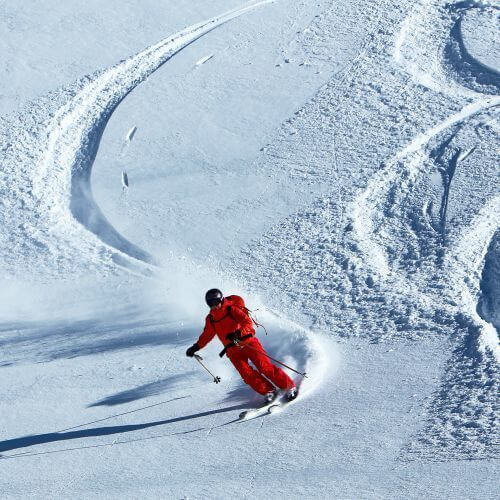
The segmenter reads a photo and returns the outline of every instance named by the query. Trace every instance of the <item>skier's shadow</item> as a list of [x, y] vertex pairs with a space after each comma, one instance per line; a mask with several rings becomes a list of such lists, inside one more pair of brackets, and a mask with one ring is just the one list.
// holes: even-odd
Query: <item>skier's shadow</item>
[[232, 411], [246, 409], [249, 405], [240, 404], [214, 410], [158, 421], [141, 424], [105, 427], [86, 429], [68, 432], [58, 432], [35, 435], [26, 436], [3, 441], [0, 441], [0, 453], [11, 450], [42, 444], [61, 441], [91, 437], [105, 436], [115, 434], [130, 432], [163, 425], [171, 424], [184, 421]]
[[192, 371], [169, 376], [162, 380], [146, 384], [129, 390], [123, 391], [100, 400], [92, 404], [87, 407], [108, 406], [120, 405], [148, 397], [155, 396], [166, 392], [178, 387], [181, 387], [185, 384], [186, 380], [195, 379], [201, 379], [202, 374], [198, 372]]

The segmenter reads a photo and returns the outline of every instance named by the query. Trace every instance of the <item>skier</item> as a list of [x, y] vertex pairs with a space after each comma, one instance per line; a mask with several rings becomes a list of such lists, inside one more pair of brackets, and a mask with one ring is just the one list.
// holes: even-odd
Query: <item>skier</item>
[[[225, 353], [241, 376], [245, 383], [264, 396], [267, 402], [272, 402], [278, 395], [278, 388], [284, 390], [287, 400], [293, 400], [298, 394], [297, 387], [291, 378], [280, 368], [270, 362], [262, 345], [256, 337], [252, 321], [243, 305], [243, 300], [237, 296], [224, 297], [221, 291], [217, 289], [209, 289], [205, 296], [206, 303], [210, 308], [210, 312], [206, 317], [204, 329], [197, 342], [187, 349], [186, 353], [187, 357], [193, 357], [196, 352], [203, 348], [217, 335], [224, 345], [224, 349], [220, 354], [221, 358]], [[253, 369], [249, 363], [249, 359], [257, 370]]]

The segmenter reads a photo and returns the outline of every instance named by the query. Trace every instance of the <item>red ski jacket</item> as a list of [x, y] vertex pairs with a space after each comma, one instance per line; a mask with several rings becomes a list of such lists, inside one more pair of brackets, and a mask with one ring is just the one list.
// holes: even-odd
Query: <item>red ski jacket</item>
[[220, 308], [212, 309], [210, 313], [206, 317], [204, 329], [197, 342], [200, 349], [204, 347], [217, 335], [223, 344], [227, 345], [229, 341], [225, 336], [239, 329], [242, 336], [247, 335], [256, 335], [251, 318], [240, 307], [233, 305], [229, 299], [225, 298]]

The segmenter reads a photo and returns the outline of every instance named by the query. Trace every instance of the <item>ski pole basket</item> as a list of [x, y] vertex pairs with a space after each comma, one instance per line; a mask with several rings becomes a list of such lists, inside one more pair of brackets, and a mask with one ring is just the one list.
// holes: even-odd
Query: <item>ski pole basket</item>
[[215, 376], [205, 365], [202, 361], [203, 359], [202, 357], [196, 354], [194, 354], [195, 359], [199, 362], [202, 367], [213, 377], [213, 382], [217, 384], [221, 382], [221, 378], [219, 376]]

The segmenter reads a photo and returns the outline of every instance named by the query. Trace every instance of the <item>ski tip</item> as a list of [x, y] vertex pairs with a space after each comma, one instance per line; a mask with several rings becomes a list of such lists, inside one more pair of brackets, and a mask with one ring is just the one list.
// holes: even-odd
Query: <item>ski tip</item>
[[268, 413], [271, 414], [277, 413], [282, 409], [280, 404], [276, 404], [271, 406], [268, 408]]

